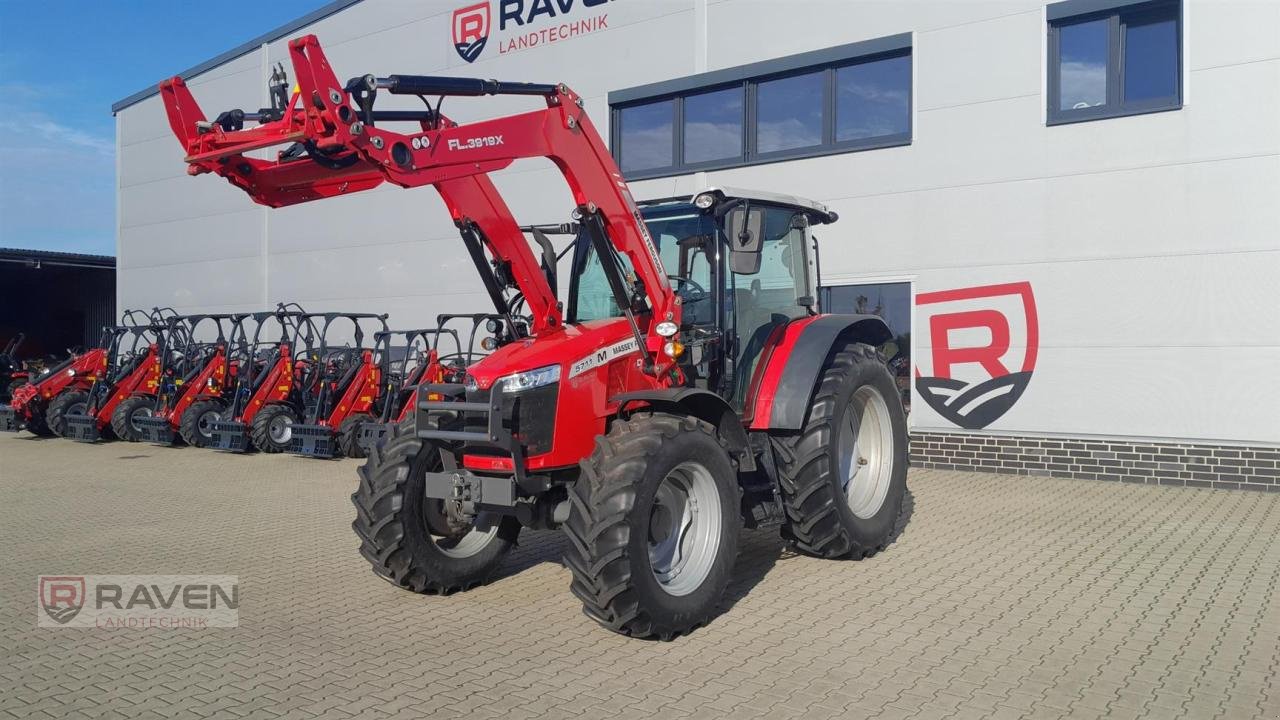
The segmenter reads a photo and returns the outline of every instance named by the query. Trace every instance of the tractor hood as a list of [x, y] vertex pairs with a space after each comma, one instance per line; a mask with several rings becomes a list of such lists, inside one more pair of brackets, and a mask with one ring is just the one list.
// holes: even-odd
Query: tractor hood
[[481, 390], [489, 390], [498, 379], [511, 375], [557, 365], [560, 370], [560, 380], [565, 381], [615, 358], [630, 354], [640, 357], [639, 349], [625, 318], [599, 320], [564, 326], [563, 331], [509, 343], [471, 366], [467, 371]]

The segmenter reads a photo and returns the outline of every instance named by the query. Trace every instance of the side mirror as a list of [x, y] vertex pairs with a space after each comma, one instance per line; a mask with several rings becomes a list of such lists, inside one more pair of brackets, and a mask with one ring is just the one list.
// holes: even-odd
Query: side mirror
[[765, 212], [763, 208], [754, 208], [749, 205], [744, 205], [733, 208], [726, 216], [725, 227], [730, 247], [730, 269], [737, 274], [756, 274], [760, 271]]

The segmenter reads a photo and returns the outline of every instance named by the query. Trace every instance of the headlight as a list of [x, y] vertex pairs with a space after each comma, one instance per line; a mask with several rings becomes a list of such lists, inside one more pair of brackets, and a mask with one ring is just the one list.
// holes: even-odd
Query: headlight
[[698, 208], [704, 210], [708, 209], [714, 205], [717, 199], [714, 193], [709, 192], [698, 195], [694, 200], [694, 205]]
[[545, 386], [560, 381], [560, 365], [552, 365], [524, 372], [512, 374], [499, 379], [495, 384], [495, 388], [501, 386], [503, 392], [514, 393]]

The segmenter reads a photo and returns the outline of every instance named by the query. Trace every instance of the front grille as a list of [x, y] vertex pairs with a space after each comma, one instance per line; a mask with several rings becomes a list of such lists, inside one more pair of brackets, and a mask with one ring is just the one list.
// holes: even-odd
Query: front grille
[[248, 452], [251, 447], [248, 425], [237, 421], [220, 420], [212, 423], [211, 434], [211, 439], [208, 447], [218, 450], [233, 452]]
[[295, 424], [291, 426], [290, 452], [295, 454], [326, 459], [334, 457], [334, 429], [328, 426]]
[[101, 438], [96, 418], [82, 414], [68, 414], [64, 418], [66, 424], [65, 437], [81, 442], [95, 442]]
[[7, 432], [18, 432], [21, 428], [21, 424], [19, 423], [16, 411], [11, 407], [0, 407], [0, 431]]
[[166, 445], [173, 444], [175, 435], [169, 422], [166, 418], [155, 416], [134, 417], [132, 423], [139, 433], [140, 440], [152, 443]]

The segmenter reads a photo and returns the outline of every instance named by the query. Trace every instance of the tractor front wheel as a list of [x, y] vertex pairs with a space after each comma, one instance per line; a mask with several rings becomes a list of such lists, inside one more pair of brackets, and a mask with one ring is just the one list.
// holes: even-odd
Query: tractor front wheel
[[810, 410], [809, 420], [799, 435], [774, 438], [783, 502], [788, 521], [783, 530], [800, 551], [817, 557], [860, 559], [875, 554], [888, 544], [905, 495], [908, 454], [905, 415], [895, 381], [874, 347], [852, 342], [835, 352], [828, 360]]
[[351, 526], [361, 541], [360, 552], [370, 563], [375, 574], [396, 586], [416, 592], [448, 594], [484, 583], [515, 544], [521, 525], [513, 518], [482, 512], [470, 522], [447, 512], [444, 501], [425, 497], [425, 473], [440, 470], [442, 465], [437, 445], [417, 439], [412, 418], [394, 426], [384, 445], [373, 450], [359, 472], [359, 486], [351, 498], [357, 513]]
[[221, 419], [221, 415], [225, 410], [225, 406], [221, 401], [212, 399], [196, 402], [187, 408], [180, 419], [179, 430], [180, 436], [188, 445], [196, 447], [208, 447], [213, 441], [213, 423]]
[[65, 437], [66, 429], [66, 415], [71, 414], [84, 414], [87, 408], [88, 395], [85, 391], [69, 390], [58, 395], [50, 402], [45, 414], [45, 421], [49, 429], [58, 437]]
[[630, 420], [617, 420], [589, 458], [581, 462], [581, 475], [570, 491], [571, 513], [563, 528], [570, 541], [565, 560], [573, 575], [571, 590], [583, 603], [584, 612], [608, 629], [635, 637], [656, 637], [668, 641], [711, 620], [728, 584], [736, 555], [740, 526], [740, 492], [734, 467], [713, 426], [695, 418], [661, 414], [635, 414]]
[[298, 422], [298, 416], [292, 408], [286, 405], [275, 404], [266, 406], [254, 416], [251, 433], [253, 445], [260, 451], [266, 453], [280, 453], [289, 450], [292, 437], [292, 426]]
[[142, 433], [135, 420], [141, 417], [149, 417], [154, 414], [155, 402], [153, 398], [141, 396], [134, 396], [126, 399], [120, 403], [112, 413], [110, 425], [117, 438], [131, 442], [138, 442], [142, 440]]

